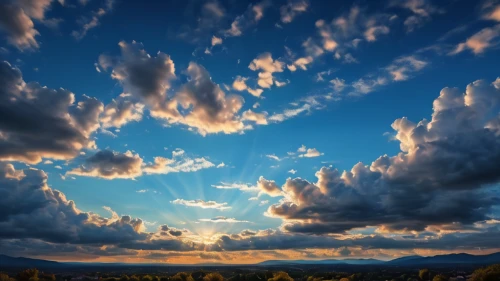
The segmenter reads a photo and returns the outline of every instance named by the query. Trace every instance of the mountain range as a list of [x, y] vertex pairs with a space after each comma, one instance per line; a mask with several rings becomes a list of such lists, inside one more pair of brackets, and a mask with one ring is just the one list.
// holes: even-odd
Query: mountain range
[[[438, 265], [436, 264], [447, 265], [457, 264], [482, 265], [500, 263], [500, 252], [487, 255], [474, 255], [462, 253], [456, 254], [439, 255], [426, 257], [422, 256], [408, 256], [386, 261], [375, 259], [336, 259], [314, 260], [268, 260], [252, 266], [288, 266], [293, 265], [297, 266], [302, 265], [374, 265], [399, 266]], [[149, 264], [104, 263], [68, 262], [59, 262], [46, 260], [21, 257], [13, 257], [0, 254], [0, 268], [15, 267], [29, 268], [27, 267], [48, 268], [79, 267], [92, 266], [129, 266], [133, 265], [142, 266], [173, 266], [174, 264], [159, 263]], [[200, 264], [200, 266], [231, 266], [231, 264]]]

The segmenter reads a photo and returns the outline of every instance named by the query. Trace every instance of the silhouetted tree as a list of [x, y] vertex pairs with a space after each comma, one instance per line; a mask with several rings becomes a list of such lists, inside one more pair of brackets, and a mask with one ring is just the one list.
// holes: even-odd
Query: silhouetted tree
[[495, 281], [500, 280], [500, 264], [495, 264], [484, 268], [480, 268], [474, 271], [472, 275], [472, 281]]
[[273, 277], [267, 280], [270, 281], [294, 281], [288, 274], [288, 273], [280, 271], [281, 272], [274, 273]]
[[39, 280], [38, 275], [39, 271], [36, 269], [27, 269], [18, 273], [16, 279], [19, 281], [37, 281]]
[[142, 275], [141, 281], [152, 281], [152, 277], [149, 275], [144, 275], [143, 277]]
[[430, 276], [430, 273], [428, 269], [421, 269], [419, 272], [419, 278], [422, 280], [429, 280]]
[[2, 273], [0, 273], [0, 281], [15, 281], [15, 279], [10, 277], [6, 274]]
[[193, 277], [189, 274], [185, 272], [179, 272], [175, 274], [175, 275], [170, 278], [170, 281], [194, 281]]
[[203, 277], [203, 281], [223, 281], [224, 279], [224, 278], [221, 274], [217, 272], [213, 272], [208, 274]]
[[433, 279], [431, 280], [436, 281], [448, 281], [448, 278], [445, 276], [441, 274], [437, 274], [439, 275], [435, 275]]
[[128, 281], [131, 279], [126, 275], [122, 275], [119, 280], [120, 281]]
[[139, 281], [139, 277], [138, 277], [134, 275], [132, 275], [131, 277], [130, 275], [129, 281]]

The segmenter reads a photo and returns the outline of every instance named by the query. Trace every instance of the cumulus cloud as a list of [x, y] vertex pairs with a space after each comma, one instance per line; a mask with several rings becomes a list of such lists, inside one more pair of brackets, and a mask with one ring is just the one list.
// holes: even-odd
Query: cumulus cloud
[[[0, 193], [8, 196], [0, 196], [0, 248], [19, 252], [21, 248], [34, 255], [42, 253], [59, 253], [70, 252], [76, 255], [81, 254], [85, 255], [87, 251], [96, 251], [96, 256], [135, 254], [137, 249], [161, 249], [179, 251], [184, 251], [196, 249], [195, 243], [184, 241], [172, 235], [164, 237], [159, 233], [151, 233], [145, 232], [145, 224], [143, 220], [126, 215], [120, 216], [108, 207], [104, 208], [110, 212], [111, 217], [107, 218], [90, 212], [85, 212], [77, 208], [75, 202], [67, 199], [63, 193], [48, 186], [47, 182], [48, 176], [43, 171], [35, 169], [16, 170], [12, 164], [0, 163]], [[104, 245], [106, 250], [101, 250]]]
[[100, 118], [103, 128], [111, 128], [109, 127], [119, 128], [128, 123], [133, 121], [137, 122], [142, 119], [143, 113], [144, 105], [140, 103], [135, 103], [123, 97], [119, 97], [118, 99], [113, 99], [109, 104], [105, 106], [104, 110]]
[[197, 207], [205, 209], [211, 209], [224, 210], [231, 209], [231, 207], [226, 205], [228, 205], [228, 203], [220, 203], [213, 201], [205, 201], [200, 199], [194, 200], [174, 199], [176, 200], [171, 201], [171, 203], [191, 207]]
[[259, 195], [266, 194], [272, 197], [282, 196], [283, 195], [282, 191], [273, 180], [266, 180], [265, 178], [261, 176], [257, 182], [257, 187], [259, 190]]
[[121, 51], [121, 57], [117, 58], [104, 55], [99, 56], [99, 64], [104, 69], [112, 68], [111, 77], [121, 83], [126, 93], [141, 101], [149, 106], [153, 116], [166, 116], [174, 118], [179, 115], [175, 102], [167, 99], [166, 92], [171, 86], [171, 82], [175, 77], [175, 67], [174, 63], [168, 55], [159, 51], [155, 57], [151, 56], [143, 49], [143, 45], [134, 41], [127, 43], [122, 40], [119, 44]]
[[12, 164], [0, 163], [0, 189], [10, 195], [1, 197], [0, 235], [3, 239], [10, 238], [20, 239], [25, 238], [34, 238], [57, 243], [64, 243], [83, 244], [98, 243], [113, 244], [141, 239], [145, 239], [144, 226], [142, 220], [126, 216], [118, 217], [115, 212], [112, 218], [105, 218], [92, 213], [87, 213], [79, 210], [73, 201], [67, 200], [64, 194], [59, 191], [51, 189], [47, 184], [47, 176], [43, 171], [34, 169], [16, 170]]
[[288, 0], [287, 4], [280, 7], [281, 21], [284, 23], [291, 23], [294, 19], [298, 15], [307, 11], [309, 7], [309, 2], [306, 0]]
[[295, 174], [297, 171], [298, 170], [292, 169], [288, 171], [288, 173]]
[[260, 87], [265, 88], [270, 88], [274, 84], [274, 80], [273, 73], [278, 72], [283, 72], [285, 64], [281, 61], [273, 59], [271, 53], [267, 52], [261, 54], [256, 58], [249, 64], [249, 69], [255, 71], [259, 71], [258, 76], [257, 82]]
[[202, 157], [198, 158], [194, 158], [184, 157], [179, 160], [162, 157], [155, 157], [153, 163], [146, 164], [143, 168], [143, 171], [147, 174], [163, 174], [183, 172], [194, 172], [199, 170], [204, 169], [215, 167], [215, 164]]
[[93, 177], [98, 177], [110, 180], [113, 179], [128, 179], [137, 177], [142, 175], [142, 170], [141, 168], [143, 161], [138, 154], [133, 154], [132, 152], [128, 151], [124, 153], [119, 153], [108, 150], [101, 150], [84, 161], [86, 162], [79, 167], [67, 172], [66, 174]]
[[0, 125], [0, 160], [9, 161], [21, 161], [32, 164], [40, 163], [43, 158], [66, 160], [74, 158], [82, 149], [95, 147], [95, 143], [91, 136], [99, 127], [99, 116], [103, 109], [103, 104], [95, 99], [84, 95], [82, 100], [75, 103], [75, 95], [71, 92], [62, 88], [54, 89], [44, 87], [35, 82], [26, 83], [22, 78], [20, 70], [12, 66], [7, 62], [0, 62], [0, 111], [4, 116], [3, 121]]
[[30, 17], [25, 12], [22, 8], [17, 5], [6, 3], [0, 3], [0, 29], [7, 34], [7, 41], [21, 50], [32, 49], [37, 49], [39, 45], [35, 37], [40, 33], [34, 28], [34, 24]]
[[245, 91], [245, 90], [252, 95], [256, 97], [260, 97], [260, 96], [263, 92], [263, 90], [258, 88], [254, 89], [250, 88], [246, 83], [246, 81], [250, 78], [245, 77], [237, 76], [234, 81], [232, 85], [233, 89], [239, 91]]
[[143, 159], [137, 154], [128, 151], [124, 153], [115, 152], [108, 150], [102, 150], [87, 158], [82, 165], [67, 172], [69, 174], [92, 177], [97, 177], [107, 179], [133, 179], [144, 174], [162, 174], [186, 172], [195, 172], [204, 169], [215, 167], [215, 164], [202, 157], [196, 158], [192, 158], [184, 155], [184, 150], [177, 149], [172, 152], [172, 158], [159, 157], [155, 157], [153, 163], [144, 163]]
[[[99, 64], [104, 69], [112, 69], [111, 76], [122, 84], [127, 97], [135, 104], [137, 100], [146, 105], [152, 117], [162, 120], [169, 124], [181, 124], [193, 129], [202, 135], [217, 133], [240, 133], [253, 127], [248, 124], [244, 124], [242, 118], [239, 114], [244, 102], [243, 98], [238, 95], [226, 95], [219, 85], [213, 82], [208, 71], [201, 65], [191, 62], [186, 71], [189, 78], [174, 95], [167, 95], [167, 91], [171, 88], [171, 81], [176, 78], [174, 63], [169, 56], [159, 51], [155, 57], [149, 55], [143, 48], [142, 44], [135, 42], [130, 43], [123, 42], [119, 43], [122, 53], [121, 57], [116, 58], [104, 55], [99, 56]], [[259, 90], [251, 90], [248, 87], [248, 91], [255, 95], [260, 95]]]
[[178, 121], [191, 127], [197, 128], [199, 133], [202, 134], [223, 132], [227, 134], [239, 132], [245, 129], [245, 126], [237, 114], [242, 107], [243, 103], [241, 96], [235, 95], [230, 95], [226, 96], [219, 86], [212, 81], [207, 70], [198, 64], [191, 62], [187, 70], [190, 79], [177, 94], [177, 98], [181, 106], [185, 109], [190, 108], [190, 111]]
[[315, 148], [310, 148], [304, 153], [299, 155], [299, 157], [304, 157], [308, 158], [317, 157], [323, 155], [323, 153], [321, 153]]
[[297, 151], [298, 153], [298, 157], [305, 157], [307, 158], [318, 157], [322, 155], [324, 155], [325, 154], [320, 152], [315, 148], [308, 148], [304, 145], [301, 145], [301, 147], [299, 147]]
[[336, 169], [322, 168], [316, 174], [318, 179], [316, 184], [300, 178], [287, 180], [282, 189], [284, 200], [268, 208], [267, 214], [284, 220], [283, 229], [292, 232], [315, 233], [341, 233], [354, 228], [361, 228], [369, 226], [380, 226], [390, 230], [422, 231], [432, 226], [459, 223], [465, 226], [489, 219], [491, 208], [500, 204], [500, 199], [489, 186], [500, 181], [497, 162], [500, 157], [500, 142], [497, 128], [489, 124], [498, 117], [500, 102], [500, 80], [491, 83], [481, 80], [475, 81], [467, 86], [465, 93], [455, 88], [445, 88], [434, 102], [432, 119], [414, 123], [405, 118], [398, 119], [391, 125], [396, 132], [395, 138], [400, 144], [401, 152], [395, 156], [381, 156], [369, 165], [358, 163], [349, 171], [340, 172]]

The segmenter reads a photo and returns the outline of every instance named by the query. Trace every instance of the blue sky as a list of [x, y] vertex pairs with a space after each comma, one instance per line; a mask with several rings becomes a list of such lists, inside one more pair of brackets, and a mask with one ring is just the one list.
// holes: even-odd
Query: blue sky
[[[153, 244], [161, 240], [162, 226], [184, 233], [167, 237], [176, 247], [150, 248], [160, 261], [175, 262], [218, 260], [233, 262], [234, 251], [255, 251], [259, 254], [244, 256], [243, 263], [273, 258], [317, 258], [342, 256], [348, 248], [351, 256], [394, 257], [409, 254], [430, 254], [454, 251], [499, 250], [491, 245], [459, 246], [446, 241], [463, 241], [465, 235], [498, 234], [498, 192], [499, 114], [500, 8], [499, 1], [441, 1], [419, 0], [393, 1], [213, 1], [25, 0], [0, 4], [0, 57], [3, 62], [1, 93], [5, 120], [0, 128], [0, 158], [9, 200], [3, 203], [15, 206], [25, 180], [38, 187], [44, 198], [55, 195], [59, 206], [76, 203], [76, 214], [90, 214], [86, 221], [103, 229], [119, 224], [139, 236], [132, 241]], [[125, 256], [131, 261], [148, 262], [154, 259], [118, 242], [70, 242], [91, 249], [105, 245], [116, 250], [103, 256], [79, 249], [49, 254], [43, 248], [69, 242], [41, 235], [25, 235], [20, 232], [2, 235], [1, 243], [29, 245], [5, 248], [4, 252], [64, 260], [118, 260]], [[386, 239], [395, 237], [404, 243], [434, 239], [436, 246], [383, 248], [375, 245], [338, 243], [340, 237], [356, 240], [371, 237]], [[260, 239], [305, 239], [312, 244], [295, 247], [233, 246], [247, 242], [241, 232], [252, 229]], [[465, 211], [444, 203], [442, 198], [475, 199]], [[30, 179], [31, 171], [15, 177], [7, 176], [13, 170], [37, 169], [36, 179]], [[419, 206], [405, 211], [391, 202], [406, 200]], [[20, 224], [14, 212], [0, 222], [9, 226]], [[218, 239], [228, 235], [241, 235], [226, 247]], [[52, 217], [68, 228], [77, 223], [65, 218]], [[362, 220], [359, 215], [368, 212], [386, 214]], [[206, 246], [186, 251], [185, 243], [200, 243]], [[428, 195], [429, 206], [414, 203]], [[123, 219], [125, 215], [141, 221], [138, 225]], [[333, 246], [321, 247], [329, 244], [318, 239], [333, 239]], [[11, 111], [20, 112], [18, 117], [8, 117]], [[50, 212], [47, 205], [38, 212]], [[407, 234], [413, 235], [412, 240], [404, 241]]]

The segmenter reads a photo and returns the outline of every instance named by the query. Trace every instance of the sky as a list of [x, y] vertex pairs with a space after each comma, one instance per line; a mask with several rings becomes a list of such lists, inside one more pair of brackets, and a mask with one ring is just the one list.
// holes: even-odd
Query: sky
[[65, 261], [156, 263], [253, 263], [271, 259], [376, 258], [386, 260], [402, 256], [459, 253], [486, 254], [499, 251], [500, 221], [500, 1], [432, 0], [330, 1], [313, 0], [247, 1], [225, 0], [151, 1], [98, 0], [9, 0], [0, 2], [0, 254]]

